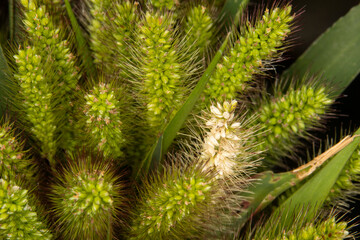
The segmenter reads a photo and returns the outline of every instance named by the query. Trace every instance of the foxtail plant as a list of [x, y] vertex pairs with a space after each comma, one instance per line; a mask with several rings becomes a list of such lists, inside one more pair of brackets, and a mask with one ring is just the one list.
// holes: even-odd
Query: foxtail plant
[[[307, 217], [300, 224], [296, 220], [304, 215], [296, 210], [311, 202], [310, 215], [317, 212], [324, 202], [350, 190], [358, 190], [352, 180], [358, 180], [359, 168], [359, 138], [348, 136], [325, 152], [306, 164], [288, 172], [274, 173], [271, 168], [287, 163], [288, 158], [297, 148], [301, 138], [310, 136], [308, 130], [318, 127], [336, 97], [326, 83], [325, 77], [279, 77], [272, 92], [256, 77], [271, 75], [265, 71], [280, 59], [287, 48], [295, 17], [290, 4], [277, 4], [265, 9], [262, 15], [244, 23], [238, 28], [236, 18], [232, 27], [221, 25], [231, 3], [241, 10], [248, 1], [227, 0], [222, 10], [216, 8], [220, 2], [161, 0], [124, 0], [108, 1], [91, 0], [75, 2], [64, 1], [64, 6], [58, 1], [36, 0], [20, 0], [21, 37], [15, 47], [7, 49], [7, 62], [0, 47], [0, 84], [6, 78], [4, 87], [15, 94], [1, 98], [8, 103], [7, 113], [0, 128], [0, 238], [11, 239], [227, 239], [255, 236], [255, 239], [313, 239], [331, 237], [342, 239], [349, 236], [347, 224], [325, 215], [312, 224]], [[246, 226], [259, 223], [255, 215], [260, 211], [273, 217], [281, 212], [295, 217], [290, 219], [278, 219], [281, 224], [274, 221], [264, 229], [255, 228], [254, 234], [246, 234]], [[67, 12], [60, 22], [56, 7]], [[279, 196], [284, 199], [278, 208], [273, 200]], [[232, 29], [225, 37], [220, 27]], [[217, 41], [224, 41], [218, 51], [214, 49]], [[186, 120], [196, 126], [182, 128]], [[281, 194], [295, 185], [290, 195]], [[73, 11], [79, 3], [82, 10]], [[39, 199], [38, 207], [32, 199]], [[289, 227], [296, 225], [294, 232]], [[271, 204], [272, 208], [262, 211]], [[290, 203], [299, 204], [294, 208]], [[35, 176], [45, 176], [41, 180]]]

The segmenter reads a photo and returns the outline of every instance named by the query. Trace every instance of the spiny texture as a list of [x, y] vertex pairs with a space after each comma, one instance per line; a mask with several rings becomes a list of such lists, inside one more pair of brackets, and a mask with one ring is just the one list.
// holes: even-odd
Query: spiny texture
[[182, 172], [178, 169], [168, 169], [164, 176], [160, 177], [158, 175], [150, 185], [145, 185], [140, 195], [140, 202], [135, 213], [130, 233], [133, 239], [183, 239], [197, 233], [204, 224], [201, 219], [202, 214], [206, 213], [213, 206], [215, 186], [216, 182], [212, 181], [212, 178], [199, 169], [192, 169]]
[[45, 6], [36, 6], [35, 2], [31, 0], [21, 0], [21, 2], [24, 7], [24, 13], [25, 17], [23, 21], [30, 40], [31, 45], [36, 47], [37, 51], [37, 54], [41, 56], [41, 61], [37, 67], [44, 69], [45, 78], [47, 78], [49, 83], [53, 85], [51, 101], [54, 102], [60, 106], [57, 110], [58, 114], [57, 118], [62, 118], [62, 127], [58, 129], [60, 130], [63, 138], [60, 142], [63, 148], [68, 149], [74, 146], [74, 141], [71, 141], [72, 135], [72, 129], [69, 122], [71, 107], [70, 103], [72, 100], [71, 95], [67, 94], [74, 91], [80, 77], [75, 64], [75, 58], [70, 50], [68, 41], [63, 39], [63, 35], [59, 28], [54, 26], [50, 17], [46, 10]]
[[22, 144], [18, 143], [11, 129], [11, 125], [5, 124], [0, 127], [0, 177], [4, 179], [16, 179], [16, 177], [22, 175], [26, 175], [27, 171], [27, 168], [29, 165], [25, 159], [23, 159], [24, 152], [22, 150]]
[[327, 198], [327, 201], [330, 203], [334, 198], [339, 197], [345, 192], [350, 191], [356, 188], [355, 184], [353, 183], [359, 180], [360, 172], [360, 147], [359, 145], [350, 158], [347, 162], [336, 181]]
[[86, 118], [86, 128], [88, 132], [87, 137], [92, 145], [95, 145], [98, 150], [103, 153], [105, 157], [110, 157], [116, 158], [122, 156], [123, 154], [121, 149], [124, 142], [124, 138], [121, 129], [122, 124], [119, 109], [120, 102], [119, 101], [114, 90], [109, 84], [100, 83], [99, 85], [94, 87], [85, 97], [86, 102], [84, 111]]
[[[134, 30], [138, 19], [138, 15], [136, 11], [137, 7], [137, 2], [133, 3], [130, 1], [106, 1], [92, 0], [90, 3], [90, 12], [92, 16], [89, 27], [91, 48], [93, 52], [95, 62], [102, 65], [98, 68], [105, 68], [106, 73], [110, 74], [114, 72], [114, 66], [121, 67], [121, 61], [119, 56], [128, 56], [129, 51], [127, 50], [129, 42], [133, 37]], [[116, 62], [114, 63], [114, 57]]]
[[13, 182], [2, 179], [0, 179], [0, 238], [3, 239], [13, 240], [17, 239], [28, 240], [35, 240], [39, 239], [43, 240], [52, 239], [52, 235], [51, 234], [43, 223], [39, 221], [37, 214], [29, 204], [27, 194], [28, 194], [27, 190], [22, 189], [18, 186], [13, 183]]
[[30, 122], [30, 130], [36, 138], [40, 141], [41, 145], [42, 154], [51, 161], [56, 151], [56, 146], [57, 144], [55, 136], [56, 128], [56, 121], [53, 112], [52, 98], [53, 94], [51, 85], [45, 77], [42, 69], [40, 68], [41, 64], [41, 57], [35, 53], [38, 53], [34, 47], [29, 47], [23, 50], [19, 50], [17, 55], [14, 56], [18, 69], [18, 73], [14, 75], [19, 84], [22, 103], [22, 108], [26, 114], [26, 120]]
[[157, 13], [153, 13], [147, 12], [139, 27], [137, 46], [139, 45], [141, 66], [140, 65], [142, 85], [140, 92], [144, 95], [147, 112], [147, 118], [150, 126], [154, 129], [160, 129], [164, 124], [180, 106], [182, 97], [184, 93], [181, 82], [184, 77], [184, 71], [179, 61], [179, 57], [175, 47], [174, 39], [175, 33], [171, 25], [172, 20], [171, 15], [161, 15]]
[[214, 30], [213, 28], [214, 24], [212, 19], [208, 10], [205, 6], [199, 6], [195, 6], [191, 8], [187, 15], [184, 28], [185, 28], [185, 32], [188, 36], [187, 45], [195, 50], [199, 51], [200, 55], [206, 51], [210, 44], [214, 34]]
[[89, 28], [90, 38], [90, 46], [93, 53], [95, 63], [104, 63], [104, 67], [110, 61], [112, 53], [112, 49], [103, 45], [106, 38], [111, 37], [111, 33], [107, 30], [110, 20], [107, 15], [109, 10], [110, 10], [111, 0], [89, 0], [91, 17]]
[[283, 41], [290, 31], [291, 23], [293, 17], [291, 14], [291, 5], [281, 8], [275, 8], [271, 10], [266, 9], [262, 19], [257, 21], [255, 26], [248, 25], [246, 30], [240, 36], [238, 40], [230, 50], [228, 55], [223, 57], [222, 63], [218, 64], [214, 74], [209, 80], [203, 99], [207, 105], [212, 100], [220, 102], [227, 100], [236, 99], [238, 93], [243, 92], [246, 88], [246, 83], [256, 74], [261, 73], [261, 69], [265, 63], [276, 57], [277, 50], [283, 45]]
[[240, 122], [235, 116], [235, 110], [237, 105], [237, 101], [226, 101], [222, 104], [218, 103], [217, 106], [212, 105], [210, 108], [211, 111], [209, 115], [210, 119], [206, 123], [206, 128], [208, 128], [202, 147], [200, 161], [205, 162], [205, 168], [215, 168], [220, 176], [229, 176], [238, 175], [243, 171], [253, 165], [248, 161], [249, 157], [253, 155], [248, 150], [247, 141], [252, 134], [255, 134], [249, 129], [244, 131], [246, 122]]
[[284, 94], [280, 93], [275, 97], [264, 102], [258, 111], [259, 113], [259, 123], [263, 126], [264, 132], [262, 135], [257, 136], [257, 142], [265, 141], [260, 146], [261, 150], [266, 150], [270, 155], [278, 156], [286, 153], [294, 146], [296, 137], [299, 136], [304, 135], [306, 130], [317, 125], [315, 124], [320, 120], [320, 116], [326, 113], [327, 110], [333, 102], [326, 88], [322, 86], [313, 86], [309, 84], [296, 89], [289, 89], [287, 93]]
[[321, 223], [312, 224], [295, 231], [296, 232], [290, 231], [285, 233], [280, 237], [275, 239], [280, 240], [316, 240], [320, 239], [335, 240], [341, 240], [347, 238], [349, 234], [347, 230], [347, 222], [337, 222], [333, 216], [332, 218], [319, 222]]
[[61, 39], [60, 29], [54, 27], [49, 16], [44, 6], [37, 7], [32, 0], [21, 0], [22, 3], [25, 8], [25, 18], [23, 21], [32, 43], [38, 49], [38, 53], [42, 58], [42, 65], [46, 62], [51, 66], [51, 71], [55, 73], [53, 81], [57, 84], [56, 90], [58, 95], [65, 96], [70, 91], [75, 89], [79, 76], [75, 67], [75, 62], [74, 57], [70, 51], [67, 41]]
[[59, 179], [59, 183], [53, 186], [52, 199], [55, 206], [54, 212], [59, 219], [61, 226], [61, 230], [65, 239], [105, 239], [108, 230], [111, 231], [113, 222], [115, 221], [117, 209], [121, 203], [120, 196], [122, 189], [116, 182], [118, 178], [114, 177], [113, 173], [109, 171], [109, 167], [104, 167], [101, 165], [91, 163], [89, 157], [83, 156], [76, 156], [70, 161], [74, 162], [64, 173]]

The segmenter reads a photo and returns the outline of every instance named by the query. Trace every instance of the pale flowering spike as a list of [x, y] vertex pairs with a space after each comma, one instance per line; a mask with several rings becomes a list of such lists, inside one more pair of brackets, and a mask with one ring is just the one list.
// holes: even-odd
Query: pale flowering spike
[[226, 101], [223, 103], [216, 103], [210, 107], [209, 119], [207, 119], [206, 124], [207, 131], [202, 145], [201, 152], [200, 162], [205, 164], [205, 169], [215, 168], [218, 173], [218, 177], [223, 176], [221, 177], [231, 176], [252, 166], [253, 164], [249, 163], [249, 152], [247, 151], [250, 147], [247, 143], [248, 138], [254, 132], [245, 129], [244, 125], [248, 124], [242, 120], [235, 117], [235, 110], [238, 103], [234, 100], [232, 101]]

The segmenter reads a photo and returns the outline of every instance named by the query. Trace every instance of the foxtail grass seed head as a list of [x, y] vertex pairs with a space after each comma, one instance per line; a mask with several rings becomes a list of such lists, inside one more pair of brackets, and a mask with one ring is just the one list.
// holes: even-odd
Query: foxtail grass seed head
[[247, 145], [247, 141], [254, 133], [251, 129], [245, 130], [246, 121], [241, 121], [235, 114], [237, 103], [234, 99], [233, 101], [226, 101], [222, 104], [212, 105], [210, 108], [209, 118], [206, 124], [207, 131], [202, 147], [200, 161], [205, 163], [205, 169], [215, 168], [219, 175], [224, 177], [237, 175], [256, 164], [249, 161], [250, 157], [255, 155], [254, 153], [250, 153], [250, 146]]
[[199, 236], [206, 222], [202, 217], [209, 213], [214, 207], [216, 191], [220, 189], [216, 188], [217, 181], [213, 181], [213, 176], [206, 173], [200, 168], [193, 168], [183, 171], [175, 167], [166, 170], [163, 176], [154, 176], [153, 181], [143, 186], [141, 191], [139, 204], [136, 211], [133, 215], [133, 220], [130, 233], [132, 240], [139, 239], [182, 239], [191, 236]]
[[104, 69], [106, 73], [111, 75], [117, 68], [122, 66], [120, 56], [128, 56], [128, 43], [132, 40], [138, 18], [137, 7], [138, 3], [131, 1], [110, 1], [108, 0], [104, 1], [92, 0], [90, 3], [90, 8], [91, 18], [89, 27], [90, 37], [90, 46], [93, 53], [95, 63], [99, 64], [98, 68]]
[[69, 44], [67, 40], [61, 39], [62, 35], [61, 31], [53, 25], [52, 21], [44, 5], [37, 7], [33, 0], [22, 0], [21, 2], [25, 9], [24, 13], [25, 17], [23, 21], [30, 40], [31, 44], [37, 48], [38, 52], [37, 52], [42, 58], [42, 64], [47, 64], [52, 67], [52, 72], [56, 72], [52, 81], [58, 85], [56, 89], [54, 89], [59, 96], [65, 96], [70, 91], [74, 90], [80, 76], [75, 66], [75, 59], [68, 46]]
[[312, 223], [302, 228], [295, 231], [295, 232], [291, 231], [283, 233], [281, 237], [276, 238], [276, 240], [299, 240], [297, 239], [306, 240], [327, 239], [332, 240], [336, 240], [347, 239], [350, 235], [348, 231], [347, 222], [337, 222], [334, 217], [328, 219], [315, 224]]
[[58, 183], [52, 187], [52, 199], [54, 206], [54, 213], [59, 219], [64, 239], [104, 239], [107, 234], [113, 227], [114, 222], [119, 220], [115, 218], [122, 202], [123, 186], [120, 186], [118, 179], [110, 169], [110, 166], [98, 159], [99, 163], [93, 163], [91, 157], [84, 154], [71, 157], [72, 163], [65, 169], [63, 174], [58, 176]]
[[188, 47], [195, 49], [193, 50], [198, 50], [200, 54], [203, 54], [207, 49], [209, 47], [214, 36], [214, 23], [207, 8], [204, 6], [199, 5], [191, 8], [188, 13], [185, 22], [185, 32], [188, 36], [187, 43]]
[[15, 179], [20, 176], [25, 175], [30, 178], [30, 176], [26, 174], [28, 170], [29, 164], [24, 158], [24, 153], [22, 150], [23, 147], [21, 143], [18, 142], [14, 134], [12, 129], [11, 131], [11, 125], [7, 124], [3, 124], [0, 128], [0, 177], [4, 179]]
[[35, 240], [39, 239], [44, 240], [52, 239], [52, 235], [43, 223], [39, 219], [36, 212], [34, 211], [33, 207], [29, 205], [28, 198], [28, 194], [27, 190], [22, 189], [11, 181], [3, 179], [0, 179], [0, 238], [12, 240], [12, 239]]
[[[331, 190], [326, 200], [328, 203], [332, 203], [335, 198], [341, 198], [345, 193], [345, 197], [349, 192], [353, 196], [356, 192], [357, 194], [355, 182], [359, 181], [360, 180], [359, 175], [360, 177], [360, 146], [358, 146], [356, 150], [355, 150], [350, 158], [346, 163], [346, 164], [340, 174]], [[355, 190], [355, 192], [352, 191]]]
[[99, 85], [94, 87], [85, 97], [86, 102], [84, 111], [86, 118], [86, 126], [88, 134], [88, 138], [90, 138], [90, 142], [95, 145], [98, 150], [104, 154], [105, 158], [110, 156], [114, 158], [120, 157], [124, 154], [121, 149], [124, 142], [124, 137], [121, 130], [122, 125], [121, 118], [119, 111], [119, 106], [120, 104], [115, 92], [109, 84], [101, 83]]
[[204, 100], [207, 106], [210, 101], [216, 101], [220, 102], [227, 100], [236, 99], [238, 92], [242, 93], [247, 87], [246, 83], [251, 80], [254, 74], [259, 74], [266, 63], [276, 57], [276, 53], [283, 46], [285, 37], [290, 33], [291, 23], [294, 17], [291, 13], [291, 6], [289, 5], [282, 8], [275, 8], [270, 10], [266, 9], [264, 14], [261, 19], [257, 20], [254, 26], [248, 24], [226, 56], [223, 57], [223, 61], [217, 65], [216, 69], [209, 82], [205, 91]]
[[174, 39], [175, 33], [172, 24], [172, 17], [168, 14], [163, 15], [158, 13], [151, 12], [147, 12], [139, 26], [139, 30], [137, 38], [137, 45], [140, 49], [141, 58], [140, 60], [141, 64], [140, 69], [142, 73], [141, 78], [142, 84], [140, 92], [144, 95], [144, 101], [146, 102], [147, 118], [150, 126], [154, 129], [162, 128], [167, 119], [171, 118], [176, 110], [181, 106], [181, 102], [184, 93], [181, 82], [184, 77], [184, 71], [182, 66], [179, 61], [179, 57], [175, 47]]
[[18, 51], [18, 55], [14, 56], [18, 68], [18, 72], [15, 77], [19, 84], [22, 103], [22, 108], [26, 115], [26, 119], [30, 124], [30, 132], [40, 141], [41, 145], [42, 154], [50, 160], [50, 162], [56, 151], [57, 145], [55, 136], [56, 126], [55, 117], [53, 113], [52, 102], [53, 91], [41, 68], [41, 56], [37, 55], [37, 50], [33, 47], [27, 47], [26, 49]]
[[333, 102], [325, 86], [317, 86], [309, 84], [296, 89], [289, 89], [288, 92], [268, 100], [265, 101], [258, 111], [259, 113], [259, 121], [264, 130], [263, 135], [258, 135], [258, 141], [265, 141], [260, 146], [261, 150], [266, 150], [270, 154], [276, 156], [287, 153], [290, 149], [294, 147], [296, 136], [305, 136], [306, 130], [317, 125], [322, 115], [324, 115], [329, 107]]

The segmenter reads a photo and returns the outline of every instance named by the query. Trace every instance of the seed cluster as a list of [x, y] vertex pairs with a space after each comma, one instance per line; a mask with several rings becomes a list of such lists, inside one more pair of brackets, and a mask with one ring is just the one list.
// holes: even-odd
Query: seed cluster
[[143, 93], [146, 100], [147, 118], [150, 126], [156, 129], [161, 128], [169, 117], [180, 107], [183, 94], [181, 81], [184, 77], [184, 72], [178, 58], [177, 52], [174, 46], [174, 32], [171, 25], [172, 20], [171, 15], [162, 15], [158, 13], [153, 13], [147, 12], [143, 20], [139, 26], [138, 39], [140, 51], [142, 56], [140, 69], [142, 70], [142, 79], [143, 83], [140, 92]]
[[122, 152], [121, 148], [123, 144], [124, 140], [121, 128], [122, 123], [119, 111], [119, 103], [115, 93], [108, 84], [101, 83], [92, 89], [90, 93], [85, 96], [86, 103], [84, 112], [86, 117], [86, 128], [88, 132], [87, 136], [90, 140], [91, 143], [107, 157], [111, 156], [115, 158], [122, 156]]
[[209, 46], [214, 35], [214, 24], [209, 12], [205, 6], [198, 5], [200, 6], [195, 6], [190, 9], [187, 15], [184, 28], [186, 33], [188, 37], [187, 43], [189, 47], [195, 49], [192, 51], [199, 51], [200, 56], [206, 51]]
[[43, 155], [44, 155], [51, 160], [56, 151], [56, 139], [55, 141], [56, 122], [55, 117], [52, 111], [52, 98], [53, 94], [51, 84], [47, 81], [41, 68], [41, 57], [35, 53], [38, 53], [34, 47], [29, 47], [23, 50], [19, 50], [18, 55], [14, 56], [18, 69], [18, 73], [14, 76], [19, 82], [23, 108], [26, 114], [27, 119], [31, 124], [31, 131], [40, 142]]
[[2, 179], [0, 179], [0, 239], [14, 239], [35, 240], [39, 239], [44, 240], [48, 240], [52, 239], [52, 235], [50, 233], [46, 228], [43, 223], [40, 222], [36, 213], [29, 204], [28, 200], [27, 191], [14, 184], [13, 182]]
[[[291, 89], [285, 94], [274, 98], [263, 104], [259, 112], [260, 113], [259, 120], [264, 129], [265, 142], [260, 146], [262, 150], [267, 150], [277, 155], [294, 145], [293, 141], [295, 135], [303, 135], [305, 130], [314, 126], [317, 120], [319, 120], [321, 115], [325, 114], [332, 101], [325, 87], [305, 86], [305, 85], [297, 89]], [[261, 141], [259, 137], [258, 141]]]
[[336, 240], [343, 239], [347, 238], [349, 234], [347, 230], [347, 222], [336, 222], [335, 218], [333, 217], [329, 219], [321, 222], [318, 224], [311, 224], [301, 229], [295, 233], [290, 232], [285, 234], [281, 237], [276, 240], [295, 240], [299, 239], [304, 240], [314, 240], [321, 239]]
[[247, 167], [246, 160], [249, 154], [245, 146], [250, 133], [243, 130], [244, 126], [235, 118], [235, 110], [237, 105], [236, 101], [226, 101], [222, 104], [218, 103], [217, 106], [212, 105], [210, 108], [210, 119], [206, 122], [206, 126], [208, 129], [203, 143], [200, 160], [206, 163], [205, 168], [215, 168], [220, 176], [230, 176], [236, 173], [239, 174], [239, 170], [242, 170]]
[[[138, 214], [134, 220], [132, 226], [132, 239], [166, 239], [179, 238], [183, 232], [200, 226], [194, 226], [195, 220], [201, 212], [202, 205], [206, 206], [210, 206], [212, 197], [212, 182], [206, 175], [200, 172], [188, 172], [181, 175], [175, 173], [171, 173], [166, 177], [158, 182], [153, 183], [149, 190], [145, 193], [141, 195], [141, 199]], [[187, 225], [190, 229], [185, 229]]]
[[284, 44], [284, 40], [290, 31], [291, 23], [293, 17], [291, 14], [291, 5], [283, 8], [275, 8], [271, 10], [266, 10], [261, 20], [258, 20], [254, 27], [248, 24], [247, 28], [241, 35], [229, 52], [223, 59], [222, 63], [218, 64], [213, 75], [209, 80], [205, 93], [204, 100], [207, 106], [210, 101], [216, 101], [220, 102], [227, 100], [236, 99], [238, 93], [243, 92], [246, 88], [246, 83], [251, 80], [254, 74], [258, 74], [266, 62], [274, 58], [278, 49]]
[[28, 164], [23, 158], [24, 153], [22, 151], [22, 145], [18, 143], [13, 134], [9, 125], [2, 125], [0, 128], [0, 177], [6, 179], [15, 179], [17, 175], [22, 175], [27, 173]]

